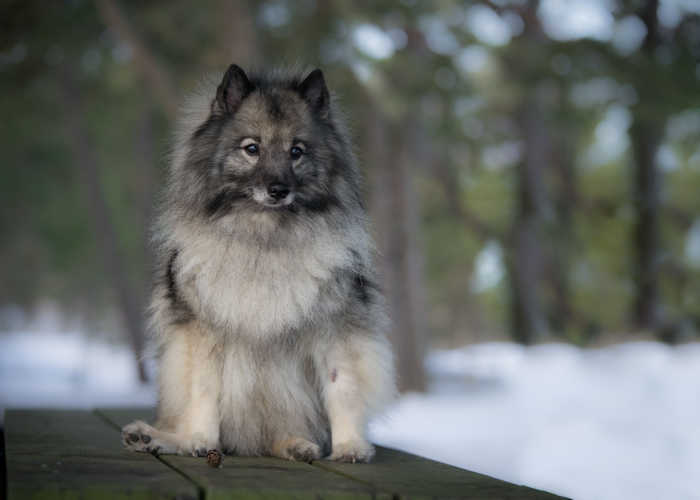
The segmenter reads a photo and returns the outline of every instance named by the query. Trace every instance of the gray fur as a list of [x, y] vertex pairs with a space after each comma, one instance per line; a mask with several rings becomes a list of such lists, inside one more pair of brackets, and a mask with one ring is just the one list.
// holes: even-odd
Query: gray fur
[[139, 421], [124, 427], [124, 444], [133, 450], [199, 454], [202, 449], [220, 448], [240, 455], [273, 455], [305, 461], [331, 453], [332, 460], [369, 461], [374, 451], [365, 438], [366, 420], [394, 395], [393, 359], [384, 334], [387, 325], [382, 296], [375, 283], [371, 241], [367, 232], [358, 171], [347, 134], [319, 69], [307, 75], [276, 73], [249, 77], [233, 64], [217, 88], [206, 88], [190, 101], [179, 124], [168, 182], [155, 231], [158, 266], [152, 302], [150, 327], [160, 351], [160, 398], [156, 428]]

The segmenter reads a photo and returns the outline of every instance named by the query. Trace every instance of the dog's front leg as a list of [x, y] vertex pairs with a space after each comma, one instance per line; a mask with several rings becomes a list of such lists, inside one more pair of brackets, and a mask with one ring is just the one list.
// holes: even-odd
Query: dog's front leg
[[318, 363], [325, 407], [331, 425], [332, 452], [329, 459], [345, 462], [369, 462], [374, 455], [374, 448], [367, 439], [367, 425], [369, 417], [387, 403], [394, 395], [393, 361], [390, 349], [384, 337], [361, 332], [337, 340], [331, 345], [323, 358]]
[[205, 456], [208, 450], [219, 448], [219, 437], [220, 419], [218, 403], [221, 387], [221, 363], [215, 339], [204, 326], [193, 323], [187, 328], [180, 328], [181, 336], [164, 355], [161, 361], [160, 399], [159, 410], [163, 410], [162, 415], [168, 414], [174, 416], [174, 432], [182, 438], [180, 453]]
[[215, 339], [196, 323], [185, 324], [169, 329], [160, 362], [158, 420], [154, 427], [138, 420], [126, 426], [122, 429], [122, 439], [127, 448], [137, 451], [205, 456], [208, 450], [220, 448], [219, 439], [220, 418], [218, 404], [221, 382], [221, 365]]

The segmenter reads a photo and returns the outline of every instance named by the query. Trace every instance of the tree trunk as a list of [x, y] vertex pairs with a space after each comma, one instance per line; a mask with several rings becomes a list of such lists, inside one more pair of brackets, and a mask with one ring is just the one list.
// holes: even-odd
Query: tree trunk
[[412, 161], [413, 127], [402, 127], [401, 132], [395, 131], [382, 117], [376, 106], [371, 106], [368, 116], [368, 149], [366, 158], [371, 176], [371, 187], [370, 204], [377, 242], [381, 254], [380, 269], [392, 323], [391, 339], [396, 355], [400, 391], [424, 391], [426, 386], [425, 370], [423, 364], [425, 329], [425, 308], [423, 295], [422, 258], [419, 242], [419, 201], [414, 188], [414, 176]]
[[521, 98], [515, 112], [515, 118], [523, 146], [523, 155], [516, 167], [516, 201], [509, 238], [510, 242], [506, 265], [510, 290], [511, 322], [511, 335], [516, 341], [526, 344], [531, 344], [548, 335], [548, 326], [542, 302], [543, 270], [545, 264], [541, 247], [548, 200], [544, 188], [544, 178], [551, 154], [551, 138], [545, 121], [548, 89], [538, 75], [534, 75], [530, 65], [535, 63], [547, 39], [537, 17], [538, 1], [524, 3], [523, 7], [517, 9], [524, 22], [524, 29], [519, 41], [520, 51], [511, 55], [506, 55], [505, 66], [515, 79], [529, 78], [531, 82], [527, 92]]
[[563, 336], [574, 319], [571, 298], [570, 273], [569, 273], [573, 243], [574, 213], [579, 197], [578, 193], [576, 169], [571, 138], [575, 136], [575, 132], [569, 129], [560, 130], [566, 124], [561, 124], [558, 132], [553, 137], [553, 147], [552, 166], [556, 175], [555, 202], [556, 213], [552, 229], [553, 244], [549, 246], [548, 259], [548, 274], [551, 285], [552, 301], [548, 314], [552, 331], [556, 336]]
[[543, 259], [541, 247], [543, 234], [542, 230], [546, 199], [543, 184], [543, 176], [548, 163], [549, 139], [542, 117], [544, 113], [540, 88], [536, 86], [531, 93], [525, 97], [517, 115], [518, 124], [523, 138], [524, 150], [523, 157], [516, 169], [517, 198], [511, 236], [512, 247], [509, 265], [512, 317], [512, 335], [516, 341], [530, 345], [548, 334], [547, 322], [543, 311], [541, 295]]
[[639, 328], [652, 331], [658, 326], [658, 305], [659, 223], [658, 216], [659, 208], [660, 176], [655, 164], [656, 153], [660, 144], [661, 131], [657, 125], [637, 119], [632, 125], [630, 132], [635, 161], [634, 178], [635, 202], [637, 217], [634, 233], [635, 250], [635, 267], [636, 295], [633, 308], [634, 324]]
[[[635, 251], [634, 277], [636, 282], [636, 294], [633, 307], [633, 320], [637, 328], [653, 331], [659, 326], [658, 309], [659, 222], [658, 218], [661, 178], [655, 162], [657, 153], [662, 140], [664, 121], [656, 115], [653, 119], [645, 112], [644, 106], [653, 103], [656, 98], [655, 89], [648, 89], [646, 82], [640, 82], [640, 101], [634, 113], [634, 120], [630, 130], [630, 135], [634, 160], [634, 199], [637, 217], [634, 233]], [[652, 65], [655, 51], [659, 44], [659, 36], [657, 12], [659, 4], [658, 0], [651, 0], [643, 6], [640, 16], [648, 30], [642, 47], [646, 65]]]
[[107, 278], [116, 292], [118, 301], [135, 358], [140, 382], [148, 382], [148, 376], [143, 359], [144, 339], [142, 305], [139, 301], [141, 294], [129, 283], [126, 264], [119, 250], [119, 239], [106, 202], [99, 175], [98, 160], [89, 139], [88, 128], [83, 119], [85, 108], [83, 100], [70, 75], [71, 70], [67, 68], [63, 76], [65, 112], [67, 123], [66, 131], [68, 143], [79, 178], [83, 181], [89, 208], [90, 221], [101, 253]]

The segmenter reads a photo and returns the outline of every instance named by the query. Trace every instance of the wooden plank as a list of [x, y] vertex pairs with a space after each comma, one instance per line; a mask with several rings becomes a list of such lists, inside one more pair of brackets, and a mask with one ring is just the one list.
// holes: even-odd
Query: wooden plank
[[346, 476], [372, 484], [378, 491], [390, 492], [394, 498], [451, 498], [505, 500], [517, 499], [538, 500], [554, 500], [563, 498], [553, 494], [503, 481], [481, 474], [451, 466], [397, 450], [377, 446], [377, 453], [371, 464], [354, 464], [340, 463], [323, 460], [314, 462], [314, 466], [340, 473]]
[[[380, 497], [399, 498], [452, 498], [504, 500], [509, 499], [552, 500], [562, 498], [555, 495], [530, 488], [509, 483], [484, 475], [468, 471], [403, 452], [378, 446], [377, 455], [371, 464], [343, 464], [327, 461], [315, 461], [311, 467], [334, 474], [331, 479], [334, 484], [340, 485], [341, 481], [350, 480], [363, 485], [363, 493], [369, 486], [369, 491]], [[163, 457], [170, 463], [185, 471], [200, 483], [207, 485], [207, 498], [218, 498], [234, 492], [249, 492], [251, 488], [261, 487], [259, 494], [265, 497], [272, 481], [277, 481], [278, 475], [282, 470], [280, 485], [290, 484], [290, 491], [298, 492], [306, 482], [319, 480], [321, 485], [326, 488], [328, 476], [310, 476], [307, 464], [297, 464], [275, 459], [226, 457], [224, 470], [207, 468], [203, 459], [193, 459], [182, 457]], [[135, 419], [149, 419], [151, 411], [142, 409], [138, 410], [103, 410], [114, 422], [121, 426]], [[232, 489], [230, 482], [239, 481], [238, 489]], [[337, 494], [349, 492], [344, 490]]]
[[314, 467], [308, 464], [267, 457], [226, 457], [221, 468], [217, 469], [208, 466], [204, 458], [169, 456], [164, 458], [175, 467], [184, 472], [204, 486], [206, 499], [282, 499], [323, 499], [390, 498], [390, 496], [377, 496], [371, 486]]
[[97, 498], [102, 499], [158, 499], [162, 498], [199, 499], [200, 492], [197, 486], [153, 456], [144, 454], [135, 455], [123, 449], [117, 429], [90, 411], [8, 410], [5, 414], [5, 438], [8, 488], [8, 500]]
[[[225, 457], [221, 468], [211, 468], [204, 458], [163, 455], [161, 459], [193, 479], [200, 485], [204, 487], [206, 499], [242, 498], [291, 499], [315, 499], [390, 498], [390, 495], [377, 494], [372, 486], [364, 482], [351, 479], [334, 472], [321, 469], [305, 463], [294, 462], [268, 457]], [[98, 411], [120, 427], [136, 419], [151, 421], [149, 410], [100, 409]]]

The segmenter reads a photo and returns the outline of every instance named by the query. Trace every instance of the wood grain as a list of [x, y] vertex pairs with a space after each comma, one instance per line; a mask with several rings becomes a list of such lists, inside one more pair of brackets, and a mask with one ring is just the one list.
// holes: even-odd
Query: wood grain
[[200, 499], [200, 492], [195, 484], [151, 455], [131, 453], [123, 449], [117, 430], [94, 413], [86, 411], [8, 410], [5, 414], [5, 438], [8, 487], [8, 500], [46, 499], [76, 499], [85, 498], [108, 499]]
[[[351, 479], [335, 472], [322, 469], [306, 463], [294, 462], [268, 457], [225, 457], [221, 468], [211, 468], [204, 457], [191, 457], [168, 455], [161, 455], [162, 460], [189, 477], [204, 488], [207, 500], [229, 498], [252, 499], [264, 498], [277, 499], [319, 499], [390, 498], [390, 495], [382, 495], [367, 483]], [[100, 413], [120, 427], [136, 419], [153, 422], [150, 410], [120, 410], [100, 409]]]
[[[314, 462], [310, 465], [269, 458], [225, 457], [223, 469], [211, 469], [203, 458], [163, 456], [163, 460], [185, 473], [204, 486], [208, 498], [358, 498], [368, 495], [378, 498], [451, 498], [501, 500], [519, 499], [536, 500], [555, 500], [561, 497], [534, 489], [509, 483], [484, 475], [461, 469], [389, 448], [377, 447], [377, 455], [371, 464], [344, 464], [323, 460]], [[117, 425], [122, 426], [135, 419], [152, 420], [151, 410], [137, 409], [133, 410], [98, 410]]]

